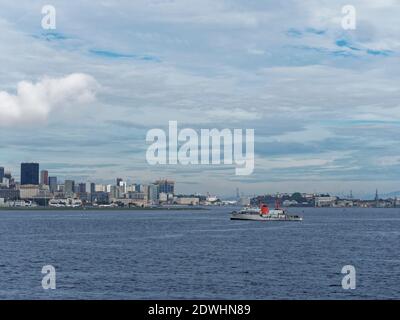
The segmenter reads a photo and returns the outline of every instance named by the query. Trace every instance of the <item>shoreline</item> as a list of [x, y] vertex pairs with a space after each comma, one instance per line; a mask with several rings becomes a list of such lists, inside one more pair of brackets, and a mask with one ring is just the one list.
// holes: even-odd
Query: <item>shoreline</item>
[[58, 211], [104, 211], [141, 211], [158, 211], [181, 210], [211, 210], [206, 208], [200, 207], [179, 207], [175, 208], [171, 207], [159, 208], [152, 208], [146, 207], [142, 208], [138, 207], [128, 208], [110, 208], [80, 207], [76, 208], [68, 207], [63, 208], [51, 207], [0, 207], [0, 211]]
[[[215, 207], [211, 206], [207, 207], [202, 206], [184, 207], [130, 207], [74, 207], [46, 207], [39, 206], [35, 207], [0, 207], [0, 212], [3, 211], [168, 211], [172, 210], [177, 211], [191, 210], [200, 211], [204, 210], [207, 211], [211, 210]], [[400, 207], [388, 207], [384, 208], [366, 207], [285, 207], [286, 210], [295, 211], [302, 211], [305, 209], [314, 209], [319, 210], [334, 209], [344, 211], [355, 209], [362, 209], [366, 210], [371, 209], [389, 210], [400, 209]], [[229, 209], [236, 208], [238, 207], [231, 207], [227, 206], [224, 208]], [[220, 205], [216, 207], [221, 208]]]

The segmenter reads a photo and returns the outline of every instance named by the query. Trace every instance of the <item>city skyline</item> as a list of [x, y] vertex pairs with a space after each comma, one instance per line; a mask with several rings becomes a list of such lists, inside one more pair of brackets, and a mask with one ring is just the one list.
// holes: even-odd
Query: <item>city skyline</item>
[[[119, 176], [132, 181], [152, 181], [162, 177], [173, 177], [183, 190], [227, 196], [235, 193], [236, 188], [247, 194], [267, 192], [323, 192], [335, 194], [352, 191], [355, 196], [373, 195], [376, 188], [383, 194], [400, 190], [400, 147], [397, 137], [400, 121], [399, 59], [400, 45], [397, 39], [400, 29], [397, 22], [400, 10], [399, 4], [392, 1], [353, 1], [357, 14], [357, 30], [342, 30], [342, 3], [289, 1], [285, 3], [274, 1], [267, 3], [234, 0], [221, 3], [208, 1], [154, 1], [85, 3], [80, 7], [60, 1], [53, 1], [57, 14], [57, 29], [44, 31], [41, 26], [41, 4], [21, 0], [16, 4], [1, 3], [0, 34], [0, 57], [3, 62], [3, 72], [0, 78], [0, 131], [1, 141], [0, 165], [19, 176], [19, 162], [37, 162], [53, 176], [78, 181], [96, 181], [106, 183]], [[177, 120], [182, 126], [198, 130], [202, 128], [255, 128], [255, 172], [247, 177], [236, 177], [232, 165], [186, 166], [179, 165], [149, 166], [146, 162], [146, 133], [153, 128], [167, 129], [169, 120]], [[93, 17], [86, 12], [97, 12]]]
[[[39, 163], [35, 162], [25, 163], [20, 163], [20, 175], [14, 175], [11, 171], [6, 168], [0, 166], [0, 184], [3, 178], [7, 175], [11, 176], [12, 180], [19, 185], [46, 185], [50, 187], [50, 192], [56, 191], [59, 186], [71, 185], [69, 190], [72, 194], [82, 186], [80, 185], [85, 185], [85, 192], [90, 192], [91, 185], [108, 188], [114, 185], [120, 186], [120, 183], [131, 186], [151, 185], [161, 181], [172, 181], [175, 185], [175, 180], [168, 177], [160, 177], [152, 181], [142, 181], [126, 179], [119, 177], [110, 178], [105, 182], [94, 179], [89, 181], [81, 180], [77, 180], [67, 177], [60, 178], [59, 176], [53, 175], [47, 170], [41, 168]], [[328, 194], [327, 192], [298, 190], [292, 192], [285, 190], [273, 191], [265, 191], [260, 190], [256, 193], [250, 193], [240, 192], [238, 187], [230, 194], [226, 194], [216, 195], [226, 199], [236, 199], [241, 196], [248, 197], [254, 197], [262, 195], [285, 194], [292, 194], [296, 193], [309, 194]], [[357, 198], [364, 200], [375, 200], [380, 199], [381, 195], [386, 198], [398, 198], [400, 195], [400, 191], [394, 191], [382, 194], [378, 197], [378, 189], [375, 189], [373, 193], [359, 195], [352, 190], [339, 192], [331, 195], [352, 199]], [[212, 195], [209, 191], [203, 193], [198, 191], [185, 193], [174, 187], [172, 194], [177, 190], [176, 194], [185, 195], [196, 195]], [[33, 183], [22, 183], [21, 177], [24, 171], [28, 171], [30, 181], [38, 181]], [[36, 174], [36, 178], [31, 176]]]

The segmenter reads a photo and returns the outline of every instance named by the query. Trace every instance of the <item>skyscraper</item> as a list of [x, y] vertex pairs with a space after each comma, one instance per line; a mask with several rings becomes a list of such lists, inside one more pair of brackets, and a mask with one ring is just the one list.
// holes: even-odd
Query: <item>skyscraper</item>
[[0, 167], [0, 183], [2, 183], [4, 176], [5, 171], [4, 173], [4, 167]]
[[174, 194], [175, 182], [171, 180], [163, 179], [165, 180], [159, 180], [155, 182], [155, 185], [158, 185], [159, 191], [159, 193]]
[[65, 180], [64, 187], [64, 192], [67, 197], [72, 197], [75, 191], [75, 181], [71, 180]]
[[39, 164], [37, 163], [21, 163], [21, 185], [39, 185]]
[[157, 202], [158, 198], [159, 198], [158, 187], [158, 186], [154, 184], [150, 184], [148, 187], [148, 200], [153, 203]]
[[49, 188], [50, 192], [52, 192], [53, 193], [57, 191], [57, 177], [49, 177]]
[[79, 183], [78, 188], [78, 193], [82, 194], [85, 193], [86, 193], [86, 183]]
[[118, 187], [119, 187], [122, 192], [125, 193], [127, 192], [127, 182], [121, 180], [117, 186]]
[[49, 184], [49, 180], [48, 171], [46, 170], [42, 170], [40, 173], [40, 184], [44, 185], [48, 185]]
[[95, 183], [90, 183], [90, 201], [93, 202], [95, 201], [96, 197], [96, 187]]

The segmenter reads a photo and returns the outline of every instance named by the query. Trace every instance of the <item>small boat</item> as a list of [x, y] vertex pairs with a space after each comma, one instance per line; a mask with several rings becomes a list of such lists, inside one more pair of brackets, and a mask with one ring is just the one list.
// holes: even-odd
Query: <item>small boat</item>
[[256, 207], [245, 207], [239, 211], [233, 211], [231, 214], [231, 220], [243, 220], [266, 221], [301, 221], [304, 219], [297, 215], [288, 215], [285, 210], [279, 208], [279, 205], [276, 205], [275, 209], [271, 210], [266, 205], [262, 204], [260, 208]]

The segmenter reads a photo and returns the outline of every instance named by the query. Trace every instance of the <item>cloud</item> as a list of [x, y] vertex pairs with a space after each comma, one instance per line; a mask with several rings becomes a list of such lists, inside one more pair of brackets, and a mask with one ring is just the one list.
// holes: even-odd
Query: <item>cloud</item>
[[[189, 191], [235, 192], [236, 186], [245, 192], [265, 190], [329, 190], [384, 187], [382, 181], [400, 180], [400, 167], [396, 159], [400, 144], [397, 138], [400, 127], [400, 68], [398, 64], [400, 49], [398, 16], [400, 8], [399, 0], [352, 0], [357, 10], [357, 30], [348, 31], [341, 28], [341, 4], [325, 0], [303, 2], [296, 0], [281, 1], [211, 0], [104, 0], [99, 4], [85, 0], [79, 8], [68, 3], [57, 1], [58, 20], [57, 31], [45, 32], [40, 28], [40, 6], [27, 0], [16, 3], [1, 2], [0, 35], [0, 59], [3, 63], [0, 78], [1, 103], [0, 108], [1, 165], [18, 172], [17, 163], [23, 159], [47, 163], [69, 163], [116, 164], [111, 170], [99, 170], [90, 176], [94, 181], [107, 180], [119, 176], [145, 180], [169, 175], [182, 183], [189, 180], [198, 183], [195, 188], [186, 186]], [[254, 128], [256, 132], [256, 175], [232, 181], [232, 169], [192, 167], [188, 172], [181, 167], [147, 168], [144, 155], [145, 130], [156, 127], [166, 128], [169, 120], [177, 120], [180, 128]], [[67, 75], [79, 71], [91, 75], [103, 85], [94, 113], [91, 108], [77, 108], [76, 94], [61, 97], [56, 102], [45, 95], [32, 112], [15, 86], [21, 80], [40, 79], [44, 70], [50, 70], [52, 74]], [[26, 123], [43, 123], [47, 118], [48, 125], [35, 127], [34, 135], [30, 126], [19, 126], [17, 131], [4, 126]], [[37, 92], [42, 81], [29, 85]], [[64, 170], [71, 176], [74, 169], [66, 166]], [[58, 168], [57, 176], [62, 177], [63, 168]], [[14, 106], [5, 108], [4, 100]], [[349, 149], [353, 153], [341, 155]], [[71, 113], [73, 122], [66, 118]], [[77, 169], [75, 176], [83, 174]]]
[[18, 82], [16, 94], [11, 94], [5, 91], [0, 91], [0, 126], [11, 126], [29, 124], [41, 123], [47, 120], [50, 114], [56, 110], [65, 107], [68, 103], [68, 107], [72, 108], [76, 105], [88, 103], [94, 100], [98, 85], [95, 79], [90, 75], [80, 73], [76, 73], [60, 78], [53, 78], [45, 77], [36, 83], [25, 81]]

